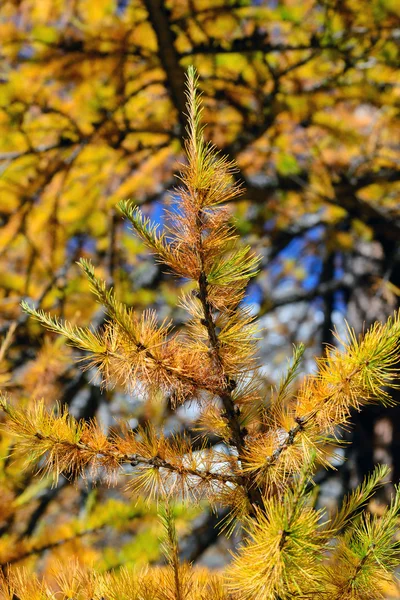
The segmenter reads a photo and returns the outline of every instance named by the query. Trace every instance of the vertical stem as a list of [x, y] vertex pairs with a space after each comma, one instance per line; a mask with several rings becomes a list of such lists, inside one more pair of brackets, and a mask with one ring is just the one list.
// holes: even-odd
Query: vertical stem
[[215, 324], [213, 320], [207, 294], [207, 282], [205, 273], [202, 271], [199, 278], [199, 297], [202, 305], [204, 317], [204, 324], [207, 330], [209, 341], [213, 352], [216, 365], [219, 370], [223, 375], [225, 388], [221, 391], [220, 395], [224, 408], [226, 417], [228, 421], [232, 436], [232, 440], [238, 451], [239, 455], [241, 454], [244, 446], [243, 432], [242, 432], [238, 418], [240, 411], [239, 407], [235, 407], [232, 395], [232, 388], [235, 384], [224, 372], [222, 360], [219, 351], [219, 341], [216, 333]]
[[[199, 297], [202, 305], [204, 317], [204, 325], [207, 330], [209, 341], [214, 357], [216, 366], [223, 376], [224, 386], [219, 395], [222, 401], [224, 408], [224, 416], [226, 417], [231, 432], [232, 442], [238, 451], [239, 461], [245, 446], [243, 429], [241, 429], [239, 420], [240, 412], [240, 408], [235, 405], [232, 395], [236, 382], [225, 374], [224, 369], [223, 362], [219, 351], [220, 345], [208, 299], [206, 275], [202, 267], [198, 282], [199, 290]], [[262, 498], [260, 490], [248, 474], [246, 475], [244, 485], [246, 493], [251, 505], [262, 507]], [[201, 240], [200, 242], [200, 249], [201, 251]], [[203, 262], [200, 251], [201, 260]]]
[[183, 592], [180, 577], [180, 568], [179, 549], [173, 516], [170, 506], [166, 499], [165, 506], [165, 519], [163, 519], [168, 539], [169, 549], [168, 556], [170, 565], [173, 570], [174, 576], [175, 600], [184, 600]]

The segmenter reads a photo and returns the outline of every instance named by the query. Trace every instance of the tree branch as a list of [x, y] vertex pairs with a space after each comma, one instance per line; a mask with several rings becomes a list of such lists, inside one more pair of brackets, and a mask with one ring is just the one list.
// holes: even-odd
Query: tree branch
[[158, 469], [162, 468], [170, 471], [182, 476], [189, 475], [197, 477], [205, 482], [216, 481], [224, 483], [230, 482], [234, 483], [238, 483], [242, 480], [239, 476], [216, 473], [210, 471], [194, 469], [180, 465], [175, 465], [158, 456], [155, 456], [150, 458], [144, 457], [136, 453], [130, 455], [121, 453], [116, 450], [107, 450], [99, 451], [94, 449], [88, 444], [80, 442], [74, 443], [67, 441], [57, 439], [47, 435], [43, 435], [37, 431], [34, 435], [39, 441], [48, 440], [54, 444], [72, 448], [92, 454], [94, 458], [104, 458], [112, 459], [117, 465], [128, 464], [134, 467], [141, 464]]
[[297, 290], [293, 292], [286, 292], [279, 297], [271, 298], [267, 298], [263, 303], [259, 313], [259, 317], [273, 311], [282, 306], [289, 304], [311, 300], [319, 296], [326, 296], [337, 290], [345, 288], [350, 289], [356, 285], [357, 280], [352, 274], [346, 274], [339, 279], [335, 279], [321, 283], [311, 290]]
[[163, 68], [166, 74], [166, 84], [170, 91], [171, 99], [173, 104], [177, 111], [182, 135], [186, 129], [188, 120], [186, 113], [186, 99], [184, 91], [186, 85], [185, 70], [180, 66], [179, 57], [174, 45], [174, 35], [170, 24], [168, 11], [163, 0], [143, 0], [148, 12], [150, 22], [156, 34], [158, 45], [158, 55]]
[[13, 558], [11, 558], [7, 561], [0, 563], [0, 569], [4, 568], [21, 561], [34, 555], [40, 554], [48, 550], [50, 550], [60, 546], [64, 544], [90, 534], [95, 533], [99, 531], [105, 527], [105, 525], [101, 525], [101, 526], [89, 529], [79, 532], [75, 535], [52, 542], [50, 542], [41, 546], [34, 547]]

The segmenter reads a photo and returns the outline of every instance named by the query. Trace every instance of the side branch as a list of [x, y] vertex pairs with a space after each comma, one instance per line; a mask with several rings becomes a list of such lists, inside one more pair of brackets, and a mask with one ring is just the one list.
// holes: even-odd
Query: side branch
[[[344, 346], [344, 351], [332, 347], [324, 358], [319, 361], [318, 373], [307, 378], [297, 397], [295, 406], [285, 407], [278, 403], [268, 420], [269, 430], [280, 432], [277, 445], [271, 445], [271, 436], [261, 437], [258, 444], [246, 451], [244, 472], [255, 472], [255, 477], [264, 476], [271, 467], [277, 467], [280, 473], [293, 470], [294, 466], [304, 460], [304, 448], [298, 453], [290, 451], [302, 432], [306, 432], [306, 446], [316, 448], [325, 443], [328, 435], [333, 434], [336, 427], [344, 427], [348, 422], [352, 409], [360, 410], [362, 406], [375, 402], [390, 405], [393, 401], [385, 389], [397, 377], [400, 328], [399, 312], [384, 325], [376, 324], [369, 329], [362, 340], [358, 340], [350, 329], [347, 340], [339, 340]], [[325, 461], [324, 453], [321, 451], [320, 460]], [[282, 458], [284, 462], [280, 467], [276, 464]], [[289, 429], [287, 423], [293, 423]], [[297, 450], [301, 449], [301, 441]], [[287, 453], [287, 459], [283, 458]], [[285, 434], [282, 439], [283, 430]]]
[[[84, 462], [84, 466], [88, 466], [92, 462], [94, 467], [96, 462], [103, 463], [107, 466], [111, 465], [117, 467], [125, 464], [129, 464], [134, 467], [140, 465], [144, 465], [158, 469], [162, 468], [175, 473], [180, 476], [194, 476], [206, 482], [217, 481], [223, 483], [231, 482], [237, 484], [241, 482], [242, 478], [238, 476], [187, 467], [169, 462], [159, 456], [149, 457], [144, 457], [137, 453], [127, 454], [122, 453], [115, 449], [109, 449], [99, 450], [93, 447], [89, 444], [78, 442], [74, 443], [66, 440], [61, 440], [51, 436], [45, 436], [38, 432], [33, 435], [39, 441], [44, 442], [48, 442], [54, 447], [59, 446], [80, 452], [86, 455]], [[49, 451], [54, 453], [54, 449], [50, 447]]]
[[228, 475], [221, 473], [216, 473], [209, 471], [190, 468], [174, 465], [163, 459], [157, 456], [152, 458], [147, 458], [134, 454], [130, 456], [126, 455], [122, 457], [121, 463], [128, 463], [135, 467], [140, 464], [144, 464], [156, 468], [163, 468], [184, 476], [191, 475], [199, 478], [206, 482], [209, 482], [213, 480], [225, 483], [229, 482], [237, 484], [242, 481], [242, 477], [233, 475]]

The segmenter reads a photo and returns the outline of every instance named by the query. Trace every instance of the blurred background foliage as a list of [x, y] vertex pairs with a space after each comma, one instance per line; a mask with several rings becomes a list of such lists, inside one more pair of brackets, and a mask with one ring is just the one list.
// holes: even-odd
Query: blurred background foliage
[[[147, 421], [196, 436], [196, 414], [192, 407], [183, 407], [173, 414], [170, 406], [126, 397], [118, 390], [101, 391], [94, 372], [82, 372], [73, 360], [77, 354], [20, 312], [20, 299], [29, 298], [37, 305], [77, 324], [99, 326], [105, 319], [75, 261], [80, 257], [90, 258], [122, 300], [139, 310], [155, 306], [161, 318], [172, 315], [178, 325], [184, 317], [176, 302], [180, 288], [188, 283], [168, 276], [136, 239], [114, 207], [119, 200], [131, 198], [162, 225], [162, 208], [172, 193], [183, 157], [182, 141], [186, 124], [184, 85], [186, 68], [192, 63], [198, 71], [205, 109], [206, 136], [238, 164], [237, 179], [244, 183], [244, 195], [232, 204], [232, 217], [243, 238], [262, 256], [261, 271], [249, 288], [247, 300], [262, 325], [260, 355], [267, 386], [277, 379], [295, 341], [307, 344], [307, 370], [313, 370], [313, 356], [334, 340], [332, 329], [343, 330], [345, 317], [358, 332], [375, 319], [384, 320], [400, 303], [400, 82], [400, 4], [395, 0], [68, 0], [3, 0], [0, 9], [0, 329], [3, 340], [0, 352], [0, 382], [23, 405], [43, 397], [50, 407], [58, 401], [86, 420], [98, 414], [106, 428], [123, 418], [133, 428]], [[125, 497], [121, 487], [110, 491], [98, 480], [72, 486], [62, 478], [55, 489], [9, 457], [12, 441], [2, 433], [0, 444], [0, 564], [24, 564], [44, 570], [57, 559], [74, 556], [103, 570], [129, 563], [159, 561], [159, 527], [154, 506], [149, 510]], [[354, 417], [355, 429], [347, 434], [352, 443], [337, 460], [338, 471], [319, 474], [321, 503], [335, 502], [379, 461], [393, 465], [392, 480], [400, 480], [400, 410], [371, 408]], [[224, 515], [208, 513], [206, 506], [188, 511], [176, 506], [178, 529], [184, 536], [182, 552], [185, 559], [223, 561], [236, 538], [216, 540], [215, 526]]]

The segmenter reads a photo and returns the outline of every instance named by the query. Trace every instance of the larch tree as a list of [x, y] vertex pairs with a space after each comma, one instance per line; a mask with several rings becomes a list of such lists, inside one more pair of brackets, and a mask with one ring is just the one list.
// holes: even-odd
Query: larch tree
[[[171, 187], [176, 165], [182, 157], [182, 139], [186, 122], [183, 72], [194, 63], [199, 73], [210, 137], [240, 168], [236, 178], [245, 183], [246, 194], [233, 200], [238, 226], [262, 255], [260, 272], [251, 288], [261, 316], [288, 345], [302, 341], [311, 347], [333, 342], [331, 332], [344, 310], [358, 332], [375, 320], [385, 320], [399, 304], [399, 204], [398, 35], [399, 9], [396, 0], [347, 0], [340, 2], [280, 0], [276, 3], [223, 0], [171, 0], [97, 1], [5, 0], [0, 5], [1, 66], [0, 105], [0, 175], [2, 330], [4, 335], [15, 321], [18, 325], [7, 367], [13, 370], [38, 352], [42, 342], [19, 315], [19, 300], [28, 295], [43, 309], [60, 308], [68, 319], [92, 320], [95, 309], [75, 262], [80, 255], [99, 261], [102, 276], [117, 286], [123, 299], [139, 308], [159, 304], [157, 296], [160, 289], [172, 314], [177, 295], [160, 268], [149, 264], [141, 248], [127, 232], [115, 204], [131, 196], [152, 215]], [[360, 417], [349, 463], [340, 472], [344, 480], [358, 478], [373, 467], [374, 457], [383, 451], [399, 477], [398, 409], [381, 418], [379, 408]], [[62, 402], [73, 403], [77, 393], [87, 394], [87, 406], [80, 405], [82, 414], [91, 418], [99, 406], [99, 394], [84, 376], [77, 381], [71, 372], [62, 379]], [[269, 343], [264, 351], [269, 361], [278, 355]], [[297, 330], [306, 323], [307, 331], [297, 339]], [[378, 433], [386, 423], [387, 435]]]
[[[291, 345], [305, 343], [304, 371], [312, 371], [314, 354], [323, 352], [324, 343], [337, 344], [332, 332], [336, 324], [344, 336], [343, 313], [359, 334], [376, 320], [384, 322], [399, 305], [399, 184], [398, 49], [399, 9], [397, 0], [319, 0], [264, 2], [248, 0], [39, 0], [0, 1], [0, 282], [0, 382], [15, 403], [26, 408], [43, 399], [49, 412], [59, 403], [77, 418], [89, 421], [99, 414], [105, 429], [121, 418], [135, 431], [151, 420], [157, 431], [176, 432], [187, 439], [195, 453], [204, 447], [225, 447], [216, 413], [213, 436], [192, 415], [189, 401], [173, 410], [185, 387], [166, 393], [165, 383], [159, 388], [158, 401], [147, 401], [138, 388], [129, 402], [123, 392], [123, 370], [114, 389], [102, 390], [94, 369], [83, 371], [72, 361], [72, 350], [61, 338], [49, 334], [19, 309], [22, 300], [77, 327], [104, 327], [104, 312], [89, 289], [93, 284], [75, 262], [83, 257], [89, 275], [94, 263], [96, 276], [115, 289], [116, 298], [142, 315], [147, 308], [156, 309], [161, 322], [172, 318], [177, 329], [186, 324], [187, 308], [177, 303], [181, 288], [166, 272], [175, 264], [153, 261], [140, 238], [133, 236], [117, 203], [129, 198], [143, 210], [143, 234], [149, 219], [163, 226], [162, 206], [167, 204], [184, 153], [183, 136], [188, 123], [185, 93], [185, 71], [191, 63], [197, 67], [207, 129], [205, 133], [237, 167], [232, 179], [243, 184], [243, 193], [226, 198], [240, 236], [262, 258], [247, 290], [248, 308], [264, 328], [257, 352], [265, 368], [260, 375], [266, 398], [270, 385], [277, 385]], [[119, 565], [159, 561], [159, 524], [156, 504], [146, 507], [126, 499], [122, 484], [107, 491], [96, 475], [75, 487], [62, 474], [53, 487], [50, 474], [40, 481], [34, 476], [37, 465], [22, 471], [22, 458], [10, 460], [13, 438], [3, 431], [0, 436], [0, 551], [0, 563], [33, 566], [76, 555], [105, 571]], [[379, 462], [392, 463], [392, 481], [400, 480], [399, 409], [377, 405], [351, 410], [355, 427], [343, 433], [349, 442], [338, 451], [337, 470], [318, 471], [316, 479], [322, 490], [339, 481], [338, 500]], [[218, 525], [228, 514], [222, 503], [215, 512], [195, 507], [185, 517], [181, 506], [173, 507], [184, 560], [198, 560], [211, 547], [226, 549], [217, 538]], [[392, 489], [387, 485], [377, 492], [389, 501]], [[186, 290], [193, 290], [190, 278], [180, 274]], [[100, 550], [91, 540], [106, 540]], [[226, 544], [235, 552], [234, 536]], [[162, 240], [170, 243], [168, 230]]]
[[[51, 538], [42, 546], [14, 547], [14, 539], [5, 539], [4, 547], [15, 553], [4, 566], [0, 592], [5, 599], [164, 600], [191, 600], [209, 598], [224, 600], [273, 600], [289, 598], [384, 599], [394, 588], [393, 572], [399, 561], [398, 524], [400, 509], [400, 489], [395, 485], [390, 505], [372, 513], [366, 509], [370, 499], [388, 476], [389, 468], [379, 465], [332, 513], [316, 506], [316, 489], [313, 477], [318, 467], [332, 468], [335, 448], [341, 444], [341, 432], [350, 426], [351, 412], [374, 402], [388, 407], [393, 401], [386, 387], [396, 383], [400, 344], [400, 318], [398, 312], [384, 324], [376, 323], [360, 338], [350, 329], [340, 346], [328, 346], [314, 374], [306, 376], [300, 386], [293, 385], [306, 347], [296, 346], [290, 366], [277, 387], [267, 391], [257, 359], [257, 324], [244, 300], [247, 284], [257, 274], [258, 256], [236, 235], [226, 203], [241, 194], [241, 187], [233, 181], [236, 167], [204, 140], [196, 75], [192, 66], [188, 74], [186, 163], [181, 166], [180, 186], [175, 192], [161, 228], [144, 216], [138, 207], [128, 201], [120, 203], [119, 209], [161, 264], [177, 278], [180, 306], [189, 316], [178, 328], [152, 311], [139, 312], [123, 303], [86, 259], [79, 262], [93, 293], [106, 312], [103, 326], [94, 328], [75, 325], [23, 302], [23, 309], [49, 330], [61, 335], [82, 352], [88, 369], [96, 369], [104, 386], [116, 385], [151, 402], [167, 401], [174, 411], [190, 403], [196, 406], [197, 428], [204, 433], [201, 447], [184, 434], [165, 431], [150, 419], [141, 426], [117, 425], [107, 432], [98, 420], [75, 419], [64, 406], [49, 410], [44, 401], [31, 400], [24, 406], [3, 396], [1, 405], [6, 417], [3, 428], [11, 442], [19, 464], [36, 465], [56, 482], [61, 475], [74, 480], [107, 480], [112, 486], [123, 476], [129, 497], [144, 498], [152, 508], [157, 501], [164, 531], [166, 564], [137, 570], [121, 569], [108, 572], [89, 568], [87, 564], [54, 565], [43, 579], [12, 565], [65, 542]], [[210, 573], [181, 560], [175, 510], [177, 500], [187, 505], [206, 502], [215, 509], [225, 507], [224, 527], [229, 533], [242, 526], [242, 540], [226, 570]], [[107, 525], [107, 516], [85, 521], [86, 529], [76, 530], [75, 539]], [[217, 447], [210, 442], [215, 435], [221, 442]]]

